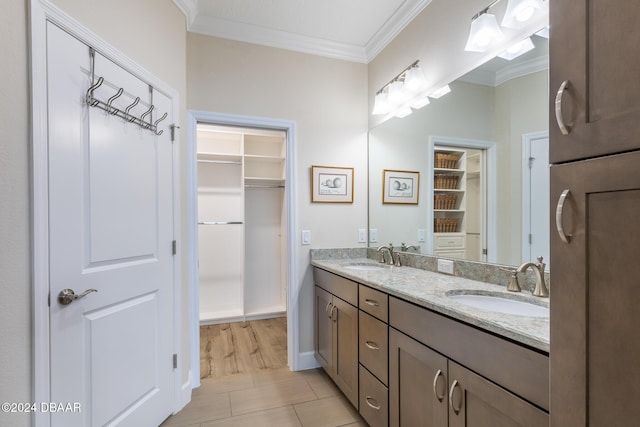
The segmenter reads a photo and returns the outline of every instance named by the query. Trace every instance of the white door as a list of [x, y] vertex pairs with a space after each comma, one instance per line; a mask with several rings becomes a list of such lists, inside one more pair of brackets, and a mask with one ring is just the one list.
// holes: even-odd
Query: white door
[[[78, 427], [111, 425], [156, 426], [170, 414], [173, 403], [173, 237], [172, 150], [167, 119], [161, 136], [86, 104], [84, 97], [91, 81], [89, 47], [52, 24], [48, 24], [47, 47], [48, 91], [50, 244], [50, 307], [51, 401], [79, 406], [81, 411], [51, 413], [51, 426]], [[95, 93], [96, 98], [106, 100], [122, 87], [126, 92], [112, 104], [123, 110], [138, 96], [143, 100], [130, 112], [139, 116], [147, 109], [151, 99], [149, 86], [112, 62], [96, 53], [95, 73], [106, 81]], [[67, 288], [79, 294], [91, 289], [97, 290], [64, 306], [58, 300], [58, 293]], [[153, 90], [153, 103], [159, 112], [172, 112], [170, 99]]]
[[527, 208], [530, 221], [522, 226], [529, 229], [528, 245], [523, 256], [525, 261], [536, 262], [537, 256], [542, 256], [549, 267], [550, 242], [549, 237], [550, 230], [549, 213], [550, 209], [549, 192], [549, 141], [548, 136], [532, 138], [529, 144], [529, 155], [528, 159], [529, 167], [529, 200]]

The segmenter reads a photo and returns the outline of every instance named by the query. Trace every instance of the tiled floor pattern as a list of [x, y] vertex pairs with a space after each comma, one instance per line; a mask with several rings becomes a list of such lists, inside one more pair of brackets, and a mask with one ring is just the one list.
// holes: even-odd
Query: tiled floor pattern
[[216, 379], [210, 378], [202, 380], [201, 387], [193, 390], [191, 402], [180, 412], [172, 416], [163, 423], [161, 427], [211, 427], [215, 426], [238, 427], [294, 427], [336, 427], [340, 426], [361, 427], [367, 426], [353, 407], [321, 369], [293, 372], [286, 368], [228, 376]]

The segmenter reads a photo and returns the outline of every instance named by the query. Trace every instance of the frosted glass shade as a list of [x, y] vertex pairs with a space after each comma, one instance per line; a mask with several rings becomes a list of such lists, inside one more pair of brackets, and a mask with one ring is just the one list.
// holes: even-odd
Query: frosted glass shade
[[372, 113], [374, 115], [381, 115], [386, 114], [390, 112], [390, 106], [387, 100], [387, 92], [379, 92], [375, 97], [374, 103], [374, 107]]
[[537, 14], [541, 12], [546, 12], [546, 5], [540, 0], [509, 0], [502, 22], [502, 26], [509, 28], [513, 28], [517, 29]]
[[506, 50], [497, 56], [507, 60], [511, 60], [518, 57], [523, 54], [531, 50], [535, 47], [531, 39], [529, 37], [513, 45]]
[[502, 40], [504, 36], [498, 25], [494, 14], [484, 13], [472, 20], [470, 31], [467, 43], [465, 47], [465, 51], [478, 52], [483, 52], [487, 50], [497, 41]]
[[414, 92], [420, 90], [425, 84], [426, 80], [424, 75], [420, 67], [417, 65], [407, 70], [405, 75], [404, 86], [405, 90]]

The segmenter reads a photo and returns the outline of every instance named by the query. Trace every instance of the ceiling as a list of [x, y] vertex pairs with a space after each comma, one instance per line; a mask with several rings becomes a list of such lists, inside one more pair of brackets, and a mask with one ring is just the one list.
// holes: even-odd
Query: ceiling
[[186, 16], [188, 31], [217, 37], [367, 64], [418, 14], [429, 4], [431, 0], [219, 0], [172, 0]]

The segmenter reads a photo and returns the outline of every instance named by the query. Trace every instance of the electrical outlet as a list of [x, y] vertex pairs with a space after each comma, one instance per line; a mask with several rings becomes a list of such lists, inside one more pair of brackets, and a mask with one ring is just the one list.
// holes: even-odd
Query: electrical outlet
[[358, 232], [358, 243], [366, 243], [366, 229], [359, 229]]
[[376, 243], [378, 240], [378, 230], [376, 229], [370, 229], [369, 235], [370, 239], [369, 239], [371, 243]]
[[425, 229], [418, 229], [418, 242], [425, 242], [425, 238], [426, 232], [425, 234]]
[[438, 272], [454, 275], [454, 262], [450, 260], [438, 259], [437, 262], [437, 266]]
[[311, 241], [311, 239], [310, 230], [302, 230], [302, 245], [310, 245]]

